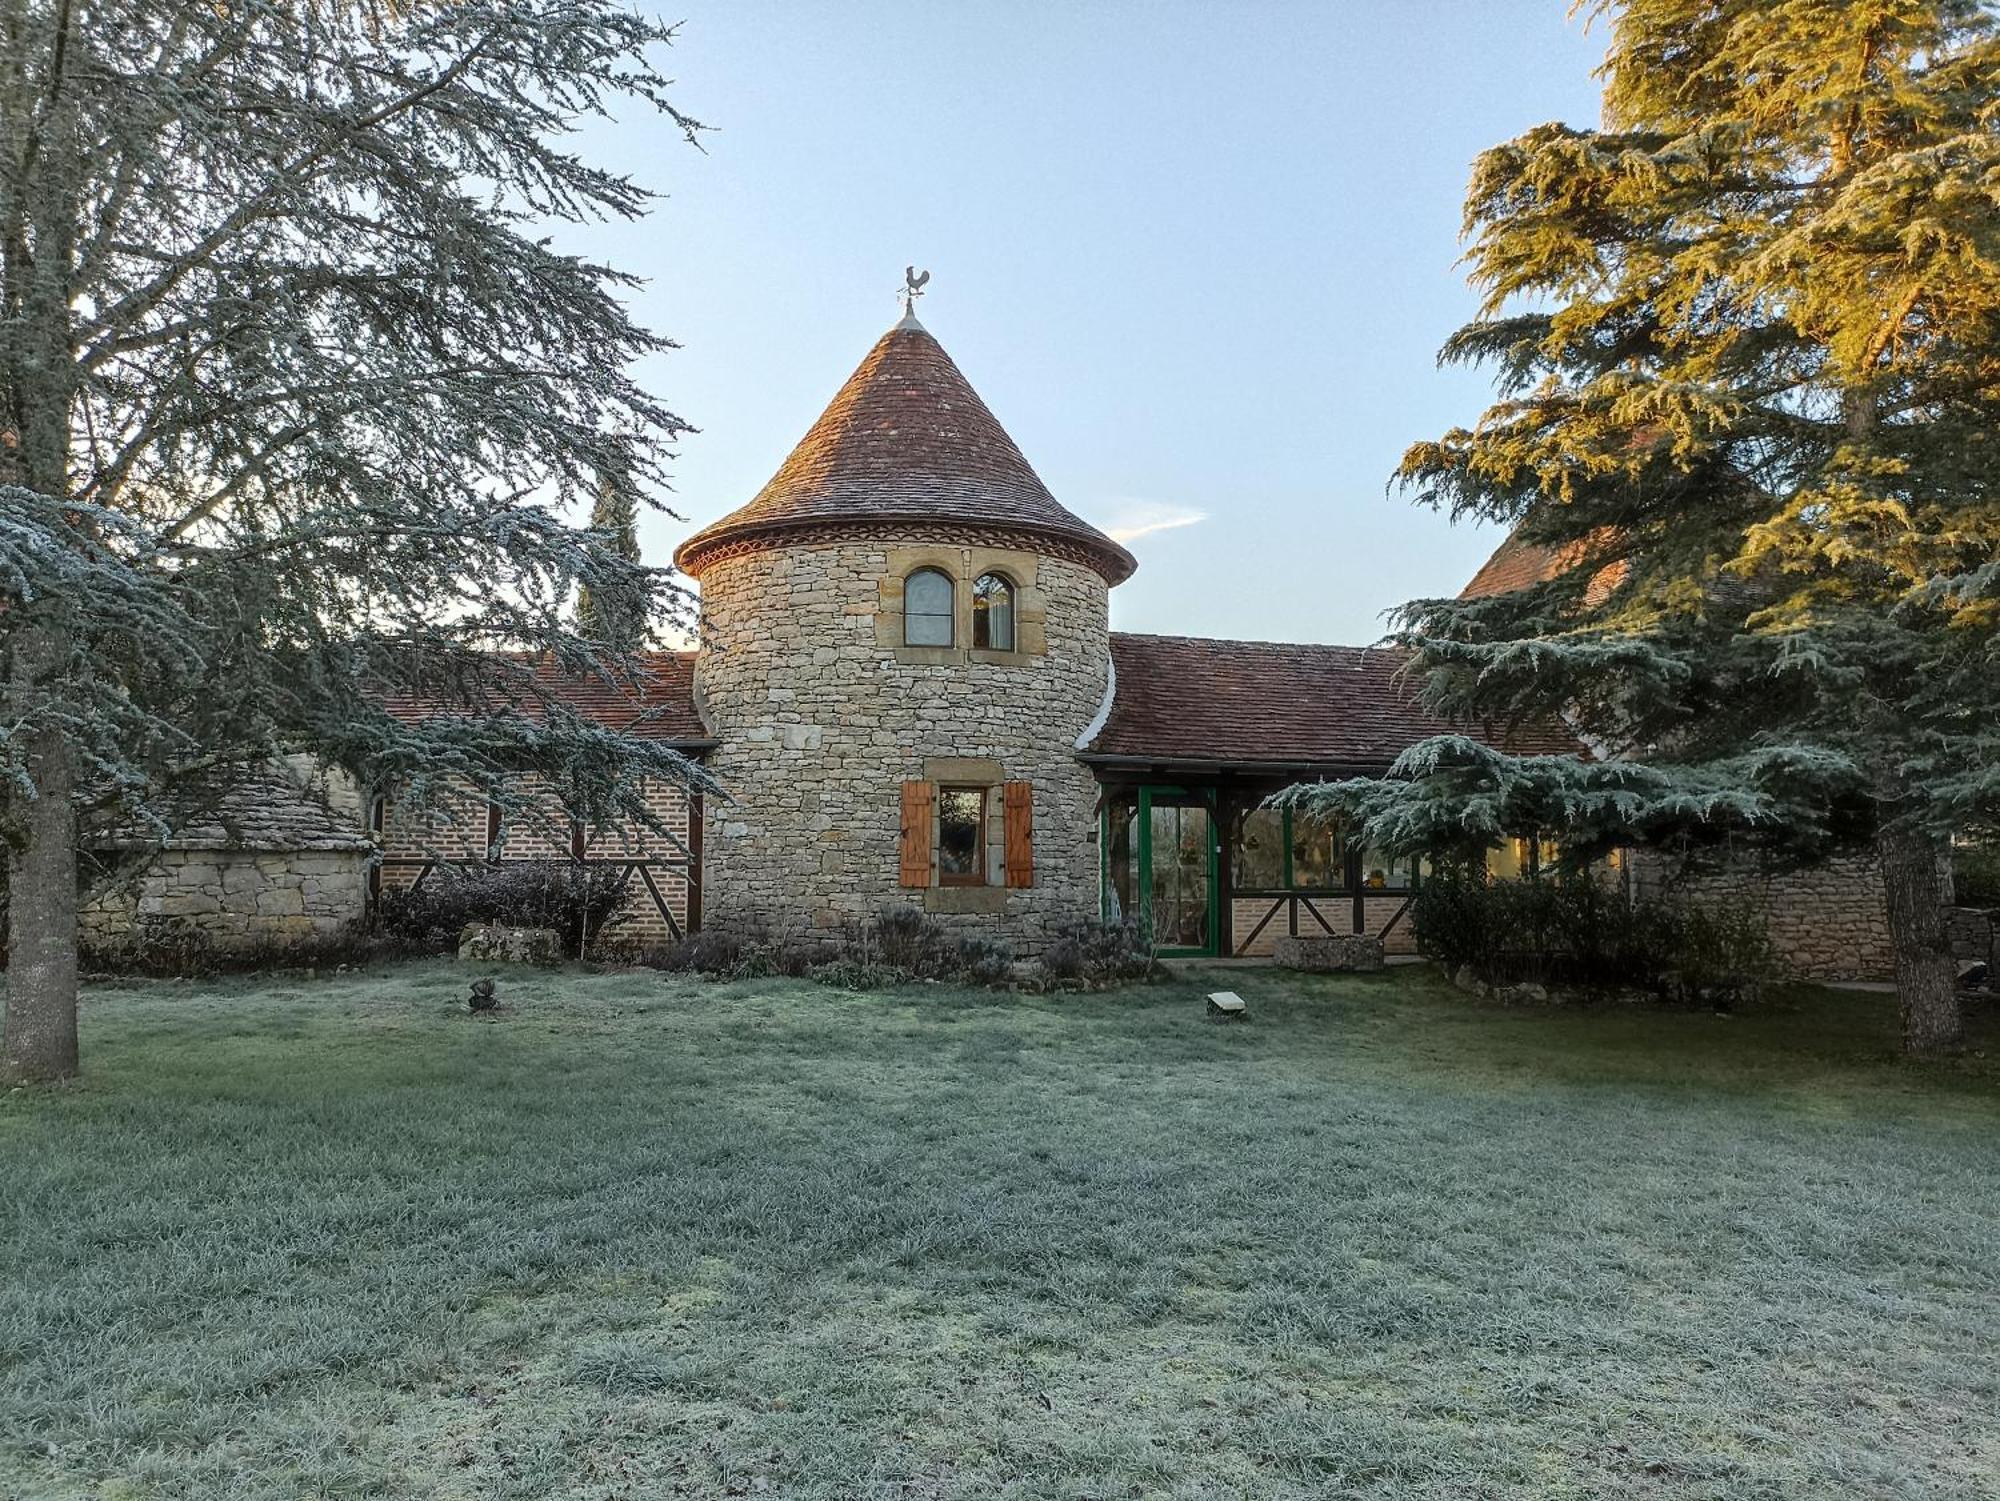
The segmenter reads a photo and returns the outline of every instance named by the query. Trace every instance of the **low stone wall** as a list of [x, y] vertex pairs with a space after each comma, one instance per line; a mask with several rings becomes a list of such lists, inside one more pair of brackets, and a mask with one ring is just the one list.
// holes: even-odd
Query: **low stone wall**
[[136, 885], [86, 907], [79, 917], [84, 942], [99, 949], [119, 947], [155, 922], [173, 921], [202, 933], [217, 952], [237, 952], [332, 938], [365, 912], [369, 855], [365, 849], [273, 851], [269, 850], [175, 849], [163, 853]]
[[1961, 962], [1984, 962], [1992, 965], [2000, 955], [2000, 909], [1949, 907], [1945, 909], [1947, 930], [1954, 958]]
[[1887, 922], [1885, 890], [1879, 864], [1872, 855], [1843, 858], [1802, 870], [1769, 874], [1747, 863], [1738, 869], [1671, 880], [1665, 865], [1643, 854], [1632, 857], [1632, 876], [1640, 894], [1653, 895], [1666, 886], [1698, 902], [1726, 910], [1755, 912], [1765, 921], [1772, 943], [1788, 970], [1794, 977], [1821, 980], [1885, 980], [1893, 976], [1893, 952]]

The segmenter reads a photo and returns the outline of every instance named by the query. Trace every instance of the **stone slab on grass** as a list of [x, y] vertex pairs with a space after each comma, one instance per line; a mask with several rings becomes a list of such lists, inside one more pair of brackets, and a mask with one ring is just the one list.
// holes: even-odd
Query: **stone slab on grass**
[[562, 960], [562, 937], [553, 929], [476, 924], [470, 924], [461, 930], [458, 947], [458, 959], [469, 962], [556, 965]]
[[1273, 963], [1281, 968], [1312, 972], [1356, 972], [1381, 970], [1385, 965], [1382, 939], [1367, 935], [1328, 935], [1313, 937], [1285, 937], [1277, 940], [1273, 948]]

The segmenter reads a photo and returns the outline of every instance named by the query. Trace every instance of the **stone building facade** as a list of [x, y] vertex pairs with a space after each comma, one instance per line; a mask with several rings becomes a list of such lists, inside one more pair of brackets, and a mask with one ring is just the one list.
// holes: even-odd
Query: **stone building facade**
[[[237, 776], [225, 786], [194, 789], [190, 797], [201, 806], [160, 849], [141, 874], [86, 903], [78, 917], [84, 947], [107, 956], [136, 944], [197, 945], [218, 954], [258, 953], [337, 938], [364, 913], [375, 847], [359, 826], [359, 802], [351, 786], [301, 765], [277, 764], [259, 773]], [[132, 836], [99, 840], [98, 853], [113, 856], [141, 842]]]
[[[718, 745], [707, 762], [733, 799], [710, 808], [706, 842], [707, 922], [778, 936], [829, 937], [905, 901], [971, 936], [1003, 932], [1017, 951], [1032, 952], [1059, 926], [1094, 912], [1097, 898], [1094, 777], [1076, 757], [1077, 742], [1104, 700], [1109, 669], [1106, 583], [1091, 567], [1035, 551], [1031, 536], [993, 547], [940, 526], [887, 540], [809, 540], [716, 561], [702, 572], [704, 628], [711, 643], [696, 669], [697, 699]], [[975, 580], [999, 571], [1016, 584], [1017, 651], [903, 647], [902, 582], [920, 566], [948, 575], [966, 600]], [[976, 789], [984, 805], [976, 882], [947, 884], [936, 827], [920, 831], [929, 856], [922, 886], [903, 885], [904, 785]], [[1034, 872], [1026, 885], [1006, 880], [1005, 785], [1028, 786]]]
[[833, 938], [895, 905], [919, 906], [943, 925], [1033, 954], [1062, 926], [1088, 918], [1097, 908], [1096, 781], [1076, 751], [1106, 701], [1110, 678], [1108, 591], [1135, 566], [1125, 550], [1059, 505], [935, 339], [910, 315], [879, 341], [752, 503], [689, 539], [676, 561], [701, 583], [703, 646], [696, 668], [695, 699], [715, 747], [706, 762], [732, 799], [708, 809], [705, 850], [706, 921], [773, 937]]
[[[403, 812], [390, 788], [356, 809], [333, 845], [176, 847], [122, 920], [170, 911], [223, 931], [317, 934], [442, 868], [552, 860], [604, 865], [622, 873], [625, 904], [608, 938], [639, 945], [671, 943], [706, 925], [746, 939], [833, 941], [889, 908], [916, 907], [952, 930], [1032, 956], [1065, 926], [1092, 919], [1134, 920], [1162, 953], [1265, 956], [1282, 937], [1362, 932], [1407, 953], [1417, 868], [1263, 806], [1271, 794], [1299, 782], [1382, 774], [1405, 748], [1439, 734], [1467, 734], [1522, 754], [1577, 749], [1561, 726], [1506, 728], [1445, 722], [1424, 709], [1398, 651], [1112, 632], [1109, 596], [1137, 565], [1126, 549], [1061, 506], [931, 333], [909, 315], [878, 341], [757, 496], [684, 542], [675, 561], [701, 585], [702, 637], [697, 652], [647, 654], [634, 684], [563, 676], [546, 662], [517, 660], [521, 712], [564, 706], [703, 761], [722, 794], [653, 789], [658, 830], [575, 828], [557, 811], [508, 823], [472, 794], [420, 816]], [[1797, 973], [1823, 978], [1878, 977], [1890, 968], [1879, 873], [1863, 860], [1780, 878], [1741, 872], [1705, 880], [1702, 897], [1759, 910]], [[1517, 587], [1567, 563], [1510, 540], [1467, 588], [1478, 593]], [[1530, 868], [1503, 848], [1488, 859], [1499, 877]]]

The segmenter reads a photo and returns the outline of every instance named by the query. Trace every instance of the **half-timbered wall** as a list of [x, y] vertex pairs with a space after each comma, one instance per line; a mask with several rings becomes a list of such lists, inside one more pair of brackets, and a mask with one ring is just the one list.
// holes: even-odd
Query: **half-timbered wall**
[[653, 781], [646, 788], [646, 802], [663, 827], [658, 832], [632, 821], [580, 830], [571, 826], [552, 793], [532, 812], [503, 820], [474, 789], [406, 813], [389, 797], [369, 815], [379, 822], [379, 890], [406, 889], [429, 877], [441, 865], [475, 866], [494, 863], [579, 860], [620, 870], [626, 883], [617, 917], [601, 936], [608, 945], [673, 943], [700, 926], [699, 862], [701, 829], [692, 797], [680, 787]]

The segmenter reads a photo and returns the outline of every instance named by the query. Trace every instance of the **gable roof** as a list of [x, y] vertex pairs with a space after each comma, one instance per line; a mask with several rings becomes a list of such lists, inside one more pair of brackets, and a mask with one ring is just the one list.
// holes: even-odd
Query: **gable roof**
[[1214, 763], [1246, 767], [1356, 769], [1383, 768], [1407, 747], [1432, 736], [1462, 733], [1517, 754], [1574, 752], [1578, 744], [1560, 728], [1455, 725], [1425, 710], [1417, 701], [1417, 684], [1404, 670], [1411, 654], [1401, 649], [1254, 642], [1113, 632], [1110, 638], [1116, 685], [1108, 721], [1081, 753], [1087, 759]]
[[[493, 708], [515, 708], [532, 719], [541, 716], [543, 700], [560, 704], [582, 717], [637, 738], [679, 746], [704, 748], [715, 743], [702, 723], [693, 698], [694, 652], [648, 651], [635, 654], [633, 681], [627, 682], [622, 676], [564, 672], [547, 654], [508, 654], [509, 663], [519, 671], [518, 692], [509, 693], [504, 683], [496, 689]], [[400, 694], [385, 701], [390, 714], [410, 722], [442, 714], [467, 714], [467, 706], [431, 702]]]
[[695, 534], [675, 551], [676, 566], [698, 578], [706, 560], [731, 544], [859, 524], [937, 522], [1025, 532], [1068, 542], [1114, 585], [1131, 574], [1137, 563], [1123, 547], [1060, 505], [936, 339], [910, 315], [880, 338], [771, 479], [750, 503]]

